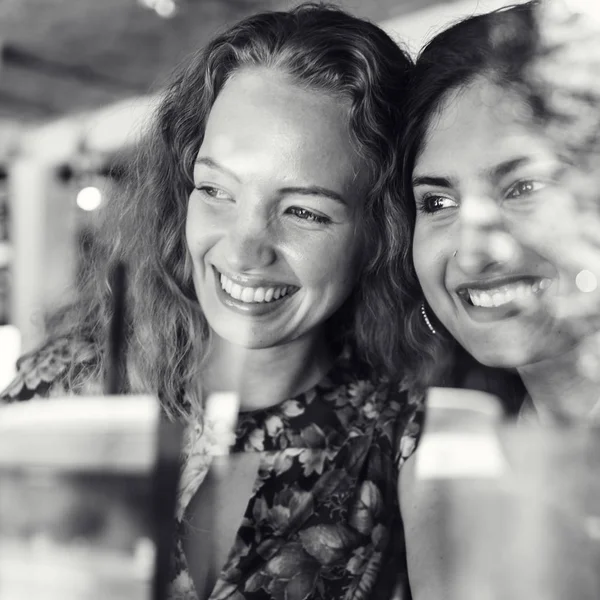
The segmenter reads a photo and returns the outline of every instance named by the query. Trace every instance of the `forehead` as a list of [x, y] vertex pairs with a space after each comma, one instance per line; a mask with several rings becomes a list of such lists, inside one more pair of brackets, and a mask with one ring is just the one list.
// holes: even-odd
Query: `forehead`
[[534, 126], [529, 109], [524, 101], [513, 91], [501, 88], [488, 80], [481, 78], [464, 87], [450, 92], [430, 121], [422, 151], [415, 164], [415, 174], [419, 175], [431, 173], [462, 174], [466, 175], [484, 173], [496, 165], [520, 157], [545, 160], [552, 160], [554, 156], [548, 142]]
[[321, 92], [303, 89], [285, 75], [269, 69], [253, 69], [238, 72], [228, 81], [215, 101], [208, 119], [205, 134], [200, 152], [220, 161], [226, 162], [228, 167], [243, 175], [245, 171], [252, 171], [260, 166], [263, 173], [277, 174], [279, 178], [301, 178], [338, 180], [353, 179], [361, 169], [361, 162], [352, 145], [349, 128], [349, 107], [344, 101]]

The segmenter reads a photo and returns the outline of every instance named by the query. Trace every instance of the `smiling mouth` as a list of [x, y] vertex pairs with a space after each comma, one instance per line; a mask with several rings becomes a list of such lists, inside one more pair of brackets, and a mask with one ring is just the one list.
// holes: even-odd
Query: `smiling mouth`
[[230, 279], [222, 273], [218, 273], [221, 287], [223, 291], [233, 299], [246, 304], [272, 303], [292, 295], [300, 288], [293, 286], [270, 286], [252, 287], [242, 286]]
[[458, 294], [464, 301], [473, 306], [483, 308], [495, 308], [507, 305], [516, 300], [525, 300], [541, 293], [551, 286], [553, 280], [546, 278], [526, 278], [493, 287], [466, 287], [458, 290]]

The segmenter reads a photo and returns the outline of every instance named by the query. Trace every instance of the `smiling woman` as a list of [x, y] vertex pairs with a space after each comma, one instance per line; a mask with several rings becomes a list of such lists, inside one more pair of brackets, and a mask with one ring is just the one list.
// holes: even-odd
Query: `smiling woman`
[[514, 367], [540, 360], [564, 349], [570, 340], [559, 340], [560, 334], [547, 317], [542, 324], [531, 314], [540, 308], [538, 297], [558, 285], [558, 273], [551, 261], [530, 250], [515, 254], [501, 233], [517, 228], [547, 222], [565, 204], [556, 179], [562, 165], [540, 133], [536, 134], [525, 118], [515, 117], [515, 106], [520, 107], [523, 101], [515, 94], [508, 93], [484, 77], [476, 77], [457, 94], [450, 94], [439, 106], [439, 116], [415, 165], [413, 182], [417, 213], [414, 242], [415, 266], [431, 309], [457, 341], [480, 361], [493, 366]]
[[[170, 418], [183, 418], [187, 425], [177, 517], [178, 531], [171, 598], [249, 599], [389, 598], [396, 583], [407, 583], [396, 492], [397, 464], [414, 446], [421, 404], [400, 382], [410, 355], [402, 353], [400, 316], [415, 279], [409, 259], [409, 222], [399, 201], [397, 132], [403, 130], [405, 89], [412, 65], [405, 53], [380, 28], [332, 7], [308, 4], [288, 12], [271, 12], [250, 17], [218, 36], [179, 70], [158, 108], [150, 134], [142, 146], [128, 195], [106, 204], [109, 262], [126, 261], [132, 274], [127, 318], [125, 379], [129, 390], [155, 393]], [[85, 295], [59, 318], [48, 346], [21, 361], [19, 376], [5, 393], [5, 400], [90, 391], [105, 371], [110, 295], [100, 268], [90, 278]], [[214, 431], [204, 412], [208, 398], [223, 398], [220, 392], [235, 392], [241, 408], [227, 470], [209, 472]]]
[[547, 308], [553, 298], [577, 292], [577, 279], [563, 259], [569, 250], [560, 241], [572, 232], [580, 214], [576, 178], [585, 183], [582, 170], [587, 159], [548, 134], [560, 122], [567, 138], [566, 120], [548, 109], [553, 89], [540, 83], [531, 68], [538, 56], [545, 56], [539, 46], [535, 2], [465, 20], [435, 37], [417, 60], [415, 83], [409, 102], [410, 117], [405, 142], [405, 197], [413, 199], [415, 220], [413, 258], [430, 317], [441, 333], [440, 344], [453, 338], [482, 364], [518, 370], [539, 410], [583, 416], [596, 401], [595, 386], [579, 376], [575, 360], [579, 337]]
[[237, 74], [228, 81], [212, 108], [194, 171], [194, 186], [188, 207], [186, 231], [187, 243], [194, 266], [195, 289], [206, 318], [219, 337], [244, 347], [265, 348], [289, 344], [316, 331], [348, 298], [360, 272], [358, 251], [364, 244], [357, 223], [366, 190], [360, 159], [352, 145], [347, 120], [350, 102], [337, 102], [316, 91], [296, 89], [287, 76], [265, 69], [252, 69]]
[[[598, 462], [587, 447], [578, 455], [572, 440], [595, 440], [599, 412], [598, 363], [590, 377], [580, 369], [578, 357], [588, 335], [598, 335], [599, 303], [587, 305], [583, 328], [574, 326], [556, 308], [559, 301], [586, 294], [584, 270], [597, 270], [600, 223], [598, 216], [598, 27], [596, 22], [594, 43], [582, 50], [574, 39], [579, 32], [586, 33], [583, 15], [572, 11], [561, 23], [537, 21], [546, 10], [561, 10], [559, 2], [526, 4], [463, 20], [435, 37], [419, 55], [408, 103], [409, 121], [405, 138], [404, 174], [405, 198], [414, 208], [413, 260], [424, 297], [412, 307], [413, 320], [439, 353], [458, 345], [482, 364], [518, 372], [527, 390], [518, 396], [517, 434], [511, 437], [508, 426], [489, 420], [490, 430], [479, 429], [469, 408], [468, 392], [456, 391], [440, 395], [429, 422], [444, 432], [438, 439], [457, 449], [454, 457], [435, 466], [451, 470], [429, 481], [409, 464], [402, 472], [401, 503], [406, 530], [412, 593], [415, 598], [479, 597], [487, 592], [497, 598], [531, 598], [530, 583], [540, 597], [593, 597], [598, 596], [596, 534], [580, 526], [576, 495], [584, 496], [581, 486], [567, 501], [548, 486], [550, 470], [562, 489], [576, 489], [574, 473], [587, 483], [597, 480]], [[475, 430], [482, 440], [497, 442], [502, 474], [469, 471], [470, 460], [481, 466], [489, 457], [482, 446], [461, 445]], [[520, 481], [518, 473], [529, 457], [538, 454], [538, 461]], [[550, 514], [533, 534], [528, 527], [550, 507]], [[594, 493], [586, 490], [585, 506], [595, 506]], [[482, 514], [499, 529], [487, 529], [478, 518]], [[421, 376], [424, 380], [433, 369], [422, 361]], [[454, 407], [457, 417], [435, 417]], [[534, 494], [526, 487], [539, 477]], [[439, 539], [451, 540], [444, 549]], [[523, 445], [514, 442], [523, 433]], [[569, 591], [558, 593], [559, 583]]]

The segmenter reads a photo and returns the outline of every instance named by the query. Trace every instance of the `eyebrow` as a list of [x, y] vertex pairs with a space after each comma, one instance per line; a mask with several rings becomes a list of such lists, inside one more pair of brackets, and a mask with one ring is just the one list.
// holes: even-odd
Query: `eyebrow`
[[315, 196], [319, 196], [328, 198], [346, 206], [347, 202], [341, 194], [327, 188], [320, 186], [303, 186], [299, 187], [289, 187], [281, 188], [278, 192], [282, 195], [294, 195]]
[[413, 187], [427, 185], [439, 187], [452, 187], [450, 178], [444, 177], [438, 177], [430, 176], [424, 175], [426, 176], [419, 176], [414, 178], [412, 182]]
[[236, 180], [236, 181], [241, 182], [240, 178], [231, 170], [221, 165], [213, 159], [209, 157], [198, 157], [195, 162], [196, 165], [201, 165], [206, 166], [212, 169], [220, 171]]
[[498, 180], [502, 178], [525, 164], [529, 163], [533, 160], [528, 157], [520, 157], [503, 162], [490, 170], [493, 177]]
[[[531, 158], [527, 157], [520, 157], [505, 161], [483, 172], [490, 175], [495, 180], [501, 179], [513, 171], [525, 164], [531, 162]], [[454, 187], [452, 178], [445, 176], [433, 176], [425, 175], [416, 177], [412, 181], [413, 187], [425, 185], [448, 188]]]
[[[314, 185], [310, 186], [286, 187], [279, 190], [280, 195], [293, 195], [316, 196], [326, 197], [344, 205], [348, 204], [342, 195], [325, 187]], [[232, 171], [221, 165], [213, 159], [209, 157], [199, 157], [194, 164], [206, 166], [213, 169], [218, 170], [230, 176], [240, 183], [240, 178]]]

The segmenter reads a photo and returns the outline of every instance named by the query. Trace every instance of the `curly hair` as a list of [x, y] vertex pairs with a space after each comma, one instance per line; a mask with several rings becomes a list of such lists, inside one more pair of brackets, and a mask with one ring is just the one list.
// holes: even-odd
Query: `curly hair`
[[[434, 37], [423, 49], [417, 59], [411, 80], [409, 96], [407, 100], [407, 123], [402, 140], [403, 153], [402, 168], [403, 190], [401, 196], [405, 212], [410, 213], [410, 236], [414, 235], [416, 212], [412, 183], [413, 169], [427, 139], [427, 132], [431, 121], [448, 95], [459, 88], [466, 86], [479, 76], [484, 76], [497, 83], [517, 90], [529, 102], [535, 115], [541, 115], [541, 108], [536, 98], [526, 86], [526, 69], [536, 53], [538, 34], [535, 16], [536, 2], [528, 2], [467, 18], [454, 24]], [[414, 376], [413, 385], [422, 390], [432, 385], [458, 385], [467, 372], [476, 365], [471, 357], [459, 347], [426, 303], [421, 292], [412, 290], [413, 303], [406, 308], [404, 340], [407, 346], [405, 353], [411, 353], [414, 358], [409, 369]], [[437, 334], [431, 334], [421, 315], [421, 303], [425, 306]], [[503, 376], [496, 369], [485, 369], [492, 379]]]
[[[264, 67], [284, 72], [295, 84], [350, 102], [349, 123], [353, 144], [364, 162], [370, 180], [360, 221], [364, 244], [364, 268], [358, 284], [347, 303], [332, 317], [329, 329], [338, 338], [353, 342], [362, 357], [376, 369], [395, 371], [402, 364], [399, 315], [408, 299], [405, 282], [414, 277], [409, 256], [410, 236], [408, 220], [400, 199], [398, 132], [404, 130], [404, 102], [412, 63], [407, 53], [378, 27], [330, 5], [306, 3], [290, 11], [267, 12], [246, 18], [212, 40], [205, 48], [193, 54], [177, 72], [166, 89], [130, 171], [125, 193], [114, 198], [106, 209], [107, 259], [96, 258], [97, 267], [89, 276], [76, 306], [54, 320], [54, 334], [69, 331], [94, 341], [102, 358], [110, 316], [110, 287], [105, 273], [118, 261], [126, 262], [130, 274], [127, 328], [127, 379], [130, 390], [156, 393], [168, 415], [185, 415], [203, 403], [194, 383], [205, 359], [210, 330], [194, 292], [190, 260], [185, 241], [185, 222], [195, 157], [201, 144], [210, 110], [224, 84], [239, 68]], [[95, 375], [101, 375], [105, 366], [101, 357]]]

